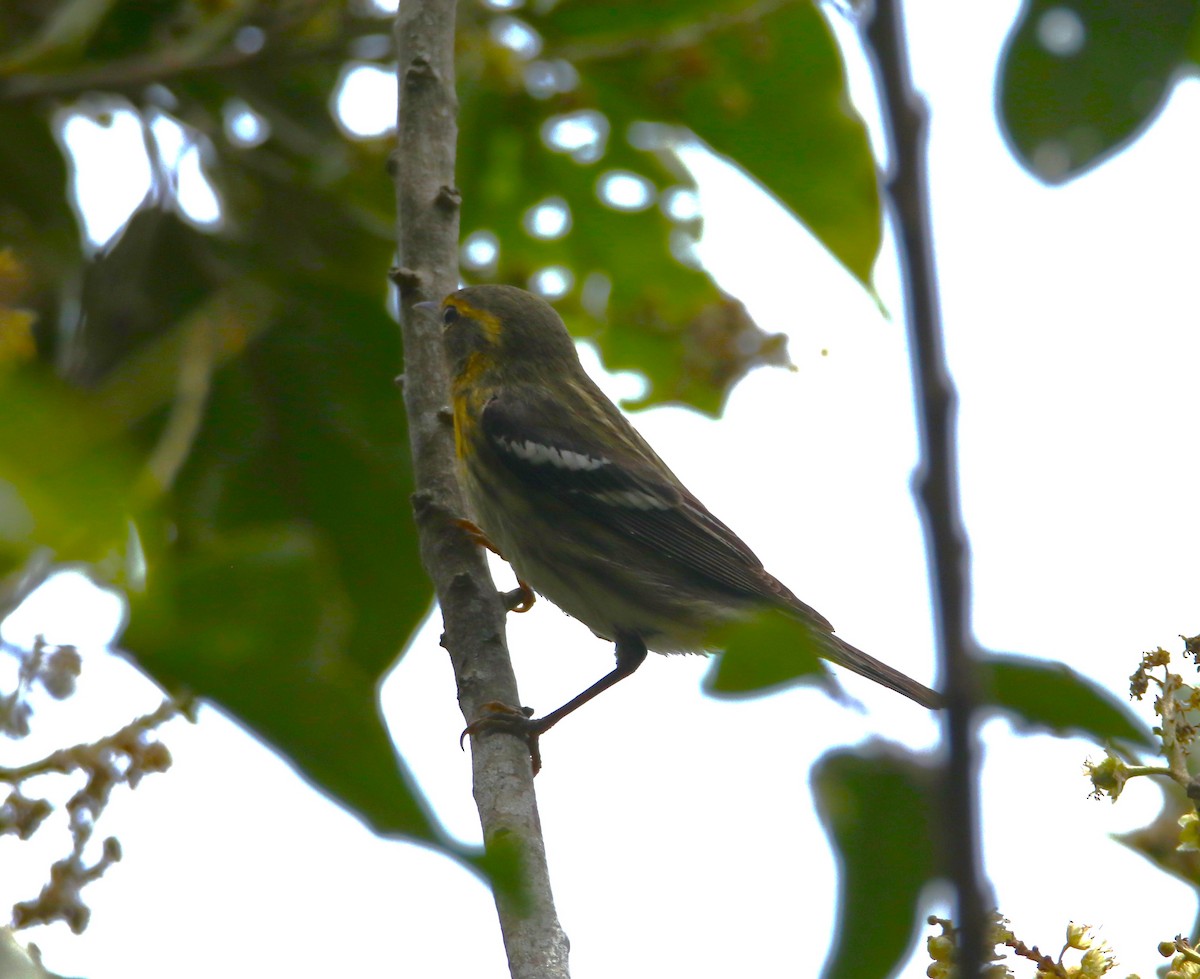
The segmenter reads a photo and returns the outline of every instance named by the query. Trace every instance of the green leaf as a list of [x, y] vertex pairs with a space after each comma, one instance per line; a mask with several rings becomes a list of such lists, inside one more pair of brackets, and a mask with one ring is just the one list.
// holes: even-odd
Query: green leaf
[[419, 562], [408, 500], [411, 482], [402, 405], [393, 378], [399, 367], [398, 333], [379, 302], [297, 282], [277, 324], [215, 378], [205, 422], [169, 500], [173, 540], [149, 527], [149, 596], [135, 606], [126, 643], [143, 665], [165, 682], [211, 697], [279, 749], [312, 781], [337, 798], [379, 831], [435, 838], [418, 796], [409, 784], [378, 714], [377, 684], [430, 607], [432, 590]]
[[[125, 643], [142, 665], [164, 684], [210, 698], [268, 741], [307, 778], [382, 832], [438, 838], [378, 715], [377, 685], [429, 608], [433, 591], [419, 563], [408, 499], [412, 480], [402, 402], [394, 381], [402, 360], [398, 329], [383, 307], [391, 253], [392, 190], [382, 171], [383, 151], [347, 145], [330, 120], [326, 104], [337, 63], [325, 62], [256, 80], [277, 97], [257, 100], [280, 136], [254, 151], [226, 146], [211, 170], [226, 210], [222, 233], [202, 234], [163, 210], [144, 210], [89, 271], [82, 301], [91, 329], [76, 355], [80, 375], [99, 381], [92, 399], [127, 428], [147, 459], [157, 456], [178, 406], [181, 372], [208, 374], [197, 430], [175, 449], [185, 461], [156, 507], [138, 519], [148, 566], [147, 593], [135, 602]], [[208, 126], [234, 91], [230, 76], [177, 81], [178, 117]], [[210, 365], [189, 363], [187, 349], [174, 338], [205, 318], [217, 343]]]
[[[420, 566], [408, 500], [412, 482], [402, 401], [393, 380], [401, 367], [399, 332], [384, 308], [390, 236], [391, 190], [382, 170], [383, 153], [348, 148], [331, 123], [315, 82], [295, 85], [290, 101], [318, 117], [312, 140], [299, 139], [294, 127], [252, 166], [214, 173], [227, 207], [223, 234], [202, 234], [165, 209], [141, 211], [107, 252], [63, 280], [84, 283], [77, 293], [38, 293], [48, 324], [61, 321], [54, 300], [88, 325], [72, 336], [71, 376], [90, 390], [64, 393], [66, 408], [10, 395], [0, 409], [13, 414], [13, 448], [0, 459], [0, 478], [15, 486], [13, 515], [34, 520], [38, 532], [2, 555], [11, 565], [37, 543], [50, 543], [61, 556], [98, 560], [126, 539], [130, 518], [135, 518], [147, 559], [147, 592], [135, 599], [125, 643], [143, 667], [167, 686], [209, 698], [263, 737], [309, 779], [380, 831], [440, 841], [378, 717], [377, 685], [431, 605], [432, 589]], [[123, 462], [111, 479], [90, 464], [90, 454], [115, 445]], [[183, 466], [165, 470], [165, 487], [145, 478], [146, 461], [174, 456]], [[198, 357], [186, 337], [207, 330], [215, 350]], [[187, 85], [179, 85], [180, 117], [196, 109]], [[224, 92], [217, 92], [208, 119], [219, 119]], [[342, 151], [321, 154], [322, 139], [336, 140]], [[312, 73], [331, 80], [335, 68], [321, 64]]]
[[875, 163], [864, 123], [850, 107], [843, 64], [834, 36], [817, 6], [809, 3], [762, 4], [744, 0], [698, 4], [680, 0], [649, 4], [626, 0], [598, 13], [592, 4], [557, 4], [547, 17], [533, 22], [547, 37], [546, 57], [564, 56], [578, 68], [582, 82], [573, 96], [579, 105], [593, 105], [609, 116], [616, 139], [635, 121], [646, 120], [686, 126], [718, 153], [730, 158], [788, 207], [865, 287], [881, 244], [882, 224]]
[[814, 679], [831, 686], [832, 678], [820, 656], [821, 646], [810, 628], [795, 618], [779, 611], [769, 610], [747, 621], [725, 627], [715, 638], [714, 645], [724, 649], [704, 679], [705, 692], [720, 696], [764, 695], [797, 680]]
[[880, 742], [856, 749], [831, 752], [819, 760], [812, 773], [818, 812], [839, 861], [839, 908], [835, 943], [822, 974], [823, 979], [864, 979], [891, 975], [912, 947], [922, 918], [919, 898], [923, 887], [938, 875], [934, 824], [936, 810], [933, 771], [913, 755], [890, 744]]
[[1012, 715], [1014, 725], [1029, 732], [1046, 733], [1062, 737], [1079, 736], [1089, 738], [1101, 744], [1113, 741], [1123, 741], [1146, 748], [1153, 747], [1154, 738], [1139, 718], [1107, 690], [1061, 663], [1019, 657], [989, 656], [980, 665], [988, 683], [987, 703]]
[[[491, 233], [500, 244], [496, 262], [467, 274], [525, 285], [544, 268], [563, 269], [573, 283], [559, 305], [573, 333], [595, 337], [608, 368], [639, 370], [649, 385], [637, 407], [668, 401], [717, 415], [733, 385], [758, 364], [787, 364], [783, 337], [761, 332], [742, 307], [681, 255], [697, 231], [697, 222], [670, 216], [666, 196], [693, 185], [671, 148], [694, 131], [717, 152], [728, 155], [792, 209], [858, 278], [867, 284], [882, 235], [874, 161], [863, 122], [847, 110], [845, 82], [836, 45], [822, 15], [809, 4], [756, 5], [737, 0], [704, 3], [618, 4], [614, 8], [564, 3], [529, 21], [544, 38], [541, 64], [569, 63], [578, 73], [578, 84], [539, 99], [529, 95], [524, 65], [513, 53], [478, 33], [482, 57], [464, 59], [460, 79], [459, 186], [463, 194], [463, 234]], [[623, 173], [645, 182], [646, 200], [622, 209], [600, 199], [604, 180]], [[565, 231], [540, 237], [527, 223], [531, 212], [552, 200], [571, 216]], [[571, 152], [549, 139], [554, 127], [570, 121], [595, 133], [590, 152]]]
[[[672, 234], [687, 232], [650, 200], [647, 207], [624, 212], [604, 205], [596, 195], [602, 175], [617, 170], [640, 175], [656, 195], [685, 182], [683, 173], [668, 168], [659, 155], [635, 150], [622, 140], [613, 140], [601, 163], [581, 165], [565, 153], [553, 152], [535, 136], [547, 119], [545, 107], [521, 93], [511, 94], [498, 87], [477, 88], [463, 84], [459, 186], [463, 196], [464, 234], [491, 232], [499, 239], [499, 257], [495, 267], [475, 276], [526, 285], [540, 270], [559, 267], [575, 278], [575, 288], [557, 305], [575, 334], [595, 337], [608, 368], [639, 370], [650, 382], [639, 407], [661, 402], [684, 403], [713, 415], [718, 414], [732, 385], [756, 364], [786, 362], [783, 336], [765, 334], [755, 326], [740, 304], [721, 293], [706, 273], [677, 261], [667, 247]], [[539, 237], [529, 229], [529, 214], [546, 201], [554, 201], [569, 214], [570, 230], [560, 237]], [[596, 285], [606, 294], [601, 314], [585, 295]]]
[[135, 597], [125, 643], [138, 654], [138, 661], [172, 689], [201, 693], [238, 717], [268, 742], [280, 747], [303, 777], [359, 814], [376, 831], [445, 844], [392, 744], [377, 705], [377, 677], [347, 656], [348, 636], [354, 624], [354, 605], [330, 569], [337, 565], [308, 531], [299, 526], [259, 527], [170, 552], [161, 563], [150, 562], [147, 593]]
[[[121, 358], [95, 392], [77, 392], [34, 369], [0, 375], [0, 554], [5, 571], [20, 564], [37, 547], [50, 547], [58, 559], [112, 564], [127, 540], [130, 519], [137, 515], [147, 550], [148, 592], [134, 596], [131, 625], [124, 638], [142, 665], [167, 686], [211, 698], [281, 750], [307, 778], [357, 812], [379, 832], [400, 833], [453, 848], [437, 833], [395, 752], [378, 711], [377, 682], [429, 605], [430, 588], [419, 567], [413, 529], [406, 510], [408, 475], [404, 427], [392, 374], [398, 357], [396, 331], [378, 303], [367, 309], [298, 291], [306, 312], [292, 312], [293, 328], [257, 342], [251, 358], [265, 383], [244, 384], [251, 372], [244, 360], [226, 367], [210, 398], [208, 419], [173, 495], [162, 501], [171, 514], [172, 543], [148, 499], [129, 430], [142, 427], [171, 399], [181, 349], [170, 332]], [[324, 328], [303, 330], [305, 316], [314, 317]], [[246, 315], [247, 308], [231, 304], [225, 312]], [[157, 372], [138, 360], [157, 361]]]
[[1032, 0], [1023, 6], [1020, 19], [1009, 36], [1001, 62], [998, 86], [1001, 123], [1015, 155], [1027, 169], [1049, 183], [1061, 183], [1087, 171], [1131, 143], [1154, 121], [1175, 83], [1195, 56], [1200, 10], [1198, 0], [1083, 0], [1066, 7], [1057, 0]]
[[138, 471], [129, 447], [116, 438], [106, 418], [93, 410], [87, 399], [36, 368], [23, 371], [0, 372], [0, 576], [24, 564], [36, 549], [48, 549], [59, 562], [117, 562], [129, 535], [127, 495]]

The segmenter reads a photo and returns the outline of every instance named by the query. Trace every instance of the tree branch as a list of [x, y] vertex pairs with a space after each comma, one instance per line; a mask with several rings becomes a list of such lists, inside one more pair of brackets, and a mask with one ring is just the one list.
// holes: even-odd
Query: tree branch
[[956, 458], [956, 395], [945, 358], [933, 253], [927, 174], [928, 109], [913, 88], [899, 0], [877, 0], [865, 19], [864, 38], [873, 60], [890, 147], [886, 185], [896, 226], [917, 405], [921, 461], [914, 481], [932, 569], [932, 596], [947, 706], [945, 726], [948, 746], [944, 786], [947, 873], [952, 877], [957, 897], [956, 917], [963, 957], [958, 974], [965, 979], [981, 976], [985, 935], [985, 881], [980, 862], [977, 784], [977, 740], [976, 736], [977, 670], [969, 620], [970, 595], [968, 550], [960, 516]]
[[[457, 106], [454, 88], [454, 0], [405, 0], [400, 6], [395, 29], [399, 69], [398, 143], [393, 159], [398, 215], [398, 264], [391, 277], [400, 290], [406, 370], [404, 387], [415, 482], [413, 501], [422, 559], [432, 579], [446, 622], [443, 642], [450, 654], [464, 718], [474, 720], [488, 701], [521, 704], [504, 637], [505, 609], [487, 570], [482, 552], [453, 521], [466, 514], [456, 476], [440, 330], [437, 318], [412, 312], [413, 302], [441, 299], [456, 287], [459, 223], [458, 194], [454, 187]], [[512, 979], [567, 979], [567, 941], [555, 914], [527, 746], [515, 737], [472, 737], [474, 793], [489, 857], [516, 856], [521, 888], [493, 888]]]
[[[150, 51], [96, 63], [78, 63], [73, 51], [69, 66], [57, 65], [51, 70], [42, 70], [41, 59], [72, 47], [62, 39], [54, 39], [53, 46], [40, 36], [26, 48], [0, 56], [0, 102], [20, 103], [48, 97], [73, 98], [90, 91], [128, 93], [136, 102], [136, 93], [150, 83], [167, 84], [176, 77], [219, 74], [242, 68], [264, 73], [320, 61], [337, 65], [344, 64], [349, 40], [378, 33], [377, 23], [347, 11], [339, 14], [340, 25], [323, 28], [319, 39], [305, 38], [303, 19], [309, 5], [280, 6], [264, 21], [265, 5], [240, 1], [224, 8], [210, 20]], [[236, 29], [251, 25], [272, 39], [264, 48], [242, 48], [235, 43]], [[300, 37], [287, 38], [294, 30]]]

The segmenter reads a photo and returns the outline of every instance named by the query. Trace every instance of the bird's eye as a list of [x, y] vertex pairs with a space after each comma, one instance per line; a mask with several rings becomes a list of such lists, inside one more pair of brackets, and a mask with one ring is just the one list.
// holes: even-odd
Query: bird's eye
[[452, 306], [447, 306], [443, 312], [443, 322], [447, 327], [457, 321], [460, 315], [459, 310]]

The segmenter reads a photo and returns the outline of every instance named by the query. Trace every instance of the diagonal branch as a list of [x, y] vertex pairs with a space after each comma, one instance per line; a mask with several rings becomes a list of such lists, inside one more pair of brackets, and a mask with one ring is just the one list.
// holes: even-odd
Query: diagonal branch
[[985, 880], [980, 861], [977, 779], [978, 751], [976, 723], [977, 669], [969, 619], [970, 597], [968, 549], [961, 519], [956, 461], [956, 395], [945, 358], [933, 252], [927, 173], [928, 109], [913, 88], [899, 0], [877, 0], [864, 28], [865, 44], [872, 55], [890, 147], [886, 186], [896, 227], [915, 387], [921, 456], [915, 487], [931, 563], [933, 604], [947, 707], [945, 721], [948, 744], [944, 790], [947, 873], [952, 877], [957, 897], [956, 915], [964, 961], [958, 965], [963, 979], [975, 979], [980, 975], [985, 931]]
[[[400, 290], [405, 358], [405, 397], [415, 480], [414, 507], [422, 559], [434, 583], [445, 621], [444, 643], [450, 654], [465, 719], [474, 720], [486, 702], [520, 703], [504, 636], [505, 609], [486, 568], [482, 552], [455, 522], [466, 514], [456, 477], [439, 321], [413, 311], [413, 302], [441, 299], [456, 287], [460, 203], [454, 180], [457, 105], [454, 87], [454, 0], [405, 0], [400, 5], [395, 31], [399, 68], [398, 142], [393, 158], [398, 214], [398, 264], [391, 277]], [[503, 857], [516, 857], [520, 887], [493, 887], [512, 979], [567, 979], [567, 943], [553, 904], [527, 746], [515, 737], [474, 737], [472, 743], [474, 792], [486, 847], [494, 869]]]

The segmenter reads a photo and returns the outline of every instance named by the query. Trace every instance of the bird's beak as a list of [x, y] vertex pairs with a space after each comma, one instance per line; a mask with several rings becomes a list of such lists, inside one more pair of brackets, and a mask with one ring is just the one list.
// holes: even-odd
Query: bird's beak
[[432, 315], [436, 315], [440, 308], [441, 304], [435, 301], [424, 301], [413, 304], [412, 309], [420, 311]]

